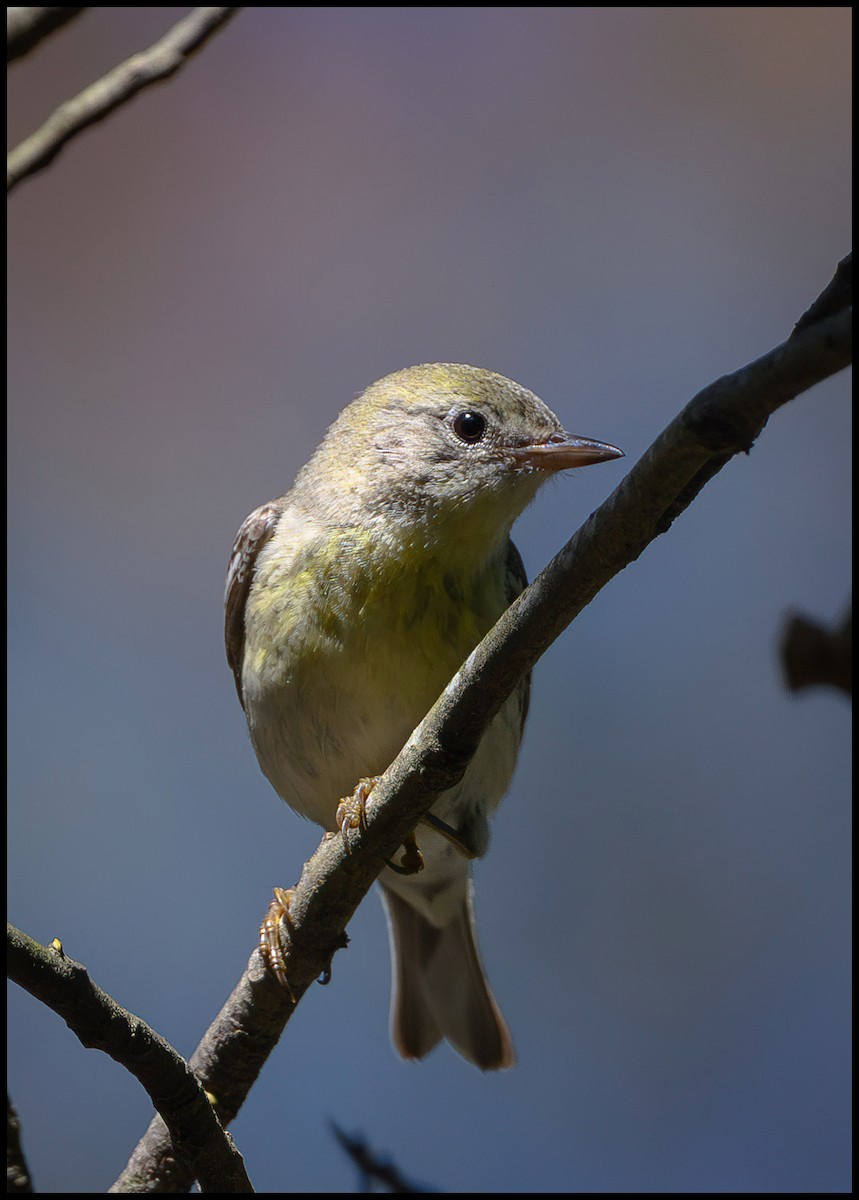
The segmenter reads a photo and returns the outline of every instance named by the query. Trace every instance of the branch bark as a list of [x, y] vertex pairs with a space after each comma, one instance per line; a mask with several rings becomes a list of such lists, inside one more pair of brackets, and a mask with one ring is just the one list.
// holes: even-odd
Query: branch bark
[[84, 11], [83, 8], [67, 7], [8, 7], [7, 12], [7, 63], [23, 56], [35, 47], [40, 41]]
[[[292, 895], [293, 934], [285, 948], [288, 975], [295, 1004], [318, 976], [328, 972], [332, 955], [343, 944], [346, 925], [383, 866], [439, 795], [459, 780], [489, 723], [523, 675], [607, 582], [634, 560], [680, 515], [702, 488], [736, 453], [748, 452], [772, 413], [797, 395], [846, 367], [851, 361], [852, 310], [827, 308], [825, 317], [798, 328], [787, 341], [748, 366], [711, 384], [696, 396], [666, 428], [605, 503], [586, 522], [477, 647], [371, 793], [366, 830], [352, 833], [348, 852], [341, 836], [325, 839], [305, 867]], [[267, 974], [256, 950], [241, 979], [190, 1060], [207, 1091], [214, 1094], [225, 1124], [234, 1117], [292, 1013], [293, 999]], [[111, 1191], [173, 1191], [190, 1187], [191, 1173], [182, 1171], [162, 1122], [156, 1117]]]
[[55, 110], [42, 127], [7, 155], [7, 194], [25, 178], [46, 167], [69, 141], [87, 127], [99, 121], [145, 88], [167, 79], [183, 66], [190, 56], [239, 11], [236, 7], [196, 8], [175, 25], [164, 37], [147, 49], [133, 56]]
[[212, 1105], [187, 1063], [170, 1045], [139, 1018], [125, 1010], [89, 979], [86, 968], [67, 957], [57, 941], [48, 949], [7, 924], [7, 972], [9, 977], [60, 1015], [85, 1047], [103, 1050], [139, 1080], [162, 1115], [182, 1161], [182, 1172], [190, 1170], [205, 1192], [253, 1192], [240, 1154], [219, 1122]]
[[20, 1136], [20, 1122], [7, 1093], [7, 1193], [33, 1193], [33, 1188], [31, 1178], [21, 1145]]

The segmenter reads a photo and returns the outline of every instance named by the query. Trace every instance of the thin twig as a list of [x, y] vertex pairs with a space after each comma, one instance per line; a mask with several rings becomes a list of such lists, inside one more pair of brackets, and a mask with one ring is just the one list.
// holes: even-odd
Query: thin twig
[[177, 1152], [182, 1155], [182, 1171], [190, 1169], [206, 1192], [253, 1192], [240, 1154], [219, 1122], [212, 1104], [188, 1065], [170, 1045], [139, 1018], [122, 1008], [90, 979], [85, 968], [67, 957], [58, 941], [46, 948], [7, 924], [7, 970], [9, 977], [60, 1015], [86, 1048], [98, 1048], [111, 1056], [139, 1080], [171, 1129]]
[[83, 8], [69, 7], [8, 7], [7, 12], [7, 63], [23, 56], [36, 46], [40, 41], [84, 11]]
[[102, 119], [146, 87], [169, 78], [216, 32], [239, 10], [235, 7], [195, 8], [154, 45], [130, 58], [55, 110], [42, 127], [7, 155], [7, 193], [23, 179], [46, 167], [57, 155], [66, 143], [84, 129]]
[[[343, 943], [343, 930], [383, 866], [439, 795], [460, 780], [486, 728], [523, 675], [606, 583], [634, 560], [690, 504], [701, 488], [734, 454], [749, 450], [771, 414], [797, 395], [846, 367], [851, 361], [851, 311], [845, 309], [807, 327], [752, 364], [713, 383], [696, 396], [657, 439], [615, 491], [508, 610], [473, 653], [375, 787], [368, 803], [367, 828], [351, 836], [349, 854], [340, 836], [325, 839], [302, 872], [289, 906], [295, 935], [286, 949], [291, 996], [266, 972], [256, 950], [233, 993], [195, 1051], [190, 1063], [208, 1091], [215, 1095], [225, 1124], [234, 1117], [297, 1004], [314, 979], [327, 972], [333, 952]], [[164, 1124], [155, 1118], [111, 1191], [186, 1190], [191, 1178], [179, 1170]], [[173, 1171], [169, 1187], [165, 1186], [163, 1162]]]
[[361, 1136], [347, 1134], [333, 1120], [330, 1124], [335, 1137], [358, 1171], [361, 1191], [366, 1192], [371, 1191], [373, 1184], [377, 1183], [392, 1193], [400, 1194], [423, 1193], [436, 1190], [418, 1186], [405, 1178], [394, 1163], [379, 1156]]

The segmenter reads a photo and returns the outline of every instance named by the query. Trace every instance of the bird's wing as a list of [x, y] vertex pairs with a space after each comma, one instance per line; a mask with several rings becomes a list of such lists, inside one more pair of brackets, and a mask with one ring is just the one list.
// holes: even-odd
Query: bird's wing
[[508, 604], [514, 601], [527, 585], [528, 581], [526, 570], [520, 554], [512, 540], [508, 540], [506, 567], [507, 577], [507, 596]]
[[243, 523], [237, 535], [230, 558], [225, 593], [225, 641], [227, 661], [233, 673], [240, 702], [243, 702], [241, 679], [245, 632], [245, 610], [256, 561], [260, 550], [271, 538], [283, 512], [283, 501], [277, 500], [263, 505], [250, 514]]
[[[508, 540], [506, 567], [506, 583], [508, 604], [512, 603], [528, 584], [527, 573], [519, 551], [512, 540]], [[520, 708], [520, 731], [524, 731], [530, 700], [531, 676], [530, 671], [520, 683], [517, 692]]]

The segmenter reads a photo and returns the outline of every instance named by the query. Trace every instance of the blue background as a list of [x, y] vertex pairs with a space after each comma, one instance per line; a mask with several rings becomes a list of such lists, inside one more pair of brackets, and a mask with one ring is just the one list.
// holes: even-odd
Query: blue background
[[[220, 598], [235, 529], [251, 508], [285, 490], [337, 411], [373, 379], [416, 361], [462, 361], [499, 370], [538, 392], [573, 431], [622, 445], [632, 462], [695, 391], [781, 342], [850, 246], [850, 16], [848, 8], [331, 8], [246, 9], [177, 76], [85, 134], [10, 200], [9, 493], [10, 918], [41, 941], [57, 936], [102, 986], [189, 1054], [244, 967], [273, 885], [292, 883], [320, 835], [280, 803], [257, 769], [222, 651]], [[328, 1119], [364, 1136], [413, 1178], [453, 1191], [844, 1191], [849, 1189], [849, 703], [831, 690], [788, 696], [781, 683], [776, 641], [788, 608], [834, 621], [849, 598], [849, 378], [842, 374], [774, 415], [750, 457], [733, 460], [673, 528], [605, 590], [540, 663], [520, 766], [476, 882], [484, 958], [519, 1051], [516, 1070], [484, 1077], [443, 1047], [422, 1065], [401, 1064], [387, 1042], [388, 948], [381, 907], [370, 895], [353, 922], [330, 987], [310, 991], [233, 1128], [259, 1191], [352, 1191], [356, 1174], [329, 1134]], [[103, 1191], [120, 1171], [149, 1118], [148, 1097], [113, 1061], [82, 1049], [58, 1018], [12, 987], [9, 1083], [39, 1190]], [[12, 143], [80, 88], [160, 35], [182, 10], [94, 8], [11, 70]], [[623, 462], [564, 477], [545, 489], [516, 529], [533, 575], [622, 477]]]

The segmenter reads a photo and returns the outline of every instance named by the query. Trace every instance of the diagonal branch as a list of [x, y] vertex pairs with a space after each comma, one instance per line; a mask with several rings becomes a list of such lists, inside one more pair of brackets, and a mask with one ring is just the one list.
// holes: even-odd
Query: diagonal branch
[[[459, 781], [486, 728], [515, 686], [554, 640], [610, 579], [632, 562], [678, 517], [709, 479], [736, 453], [749, 450], [771, 414], [795, 396], [846, 367], [851, 361], [851, 309], [840, 308], [794, 332], [790, 339], [753, 363], [703, 389], [667, 427], [613, 493], [508, 610], [472, 654], [371, 793], [366, 830], [352, 835], [350, 853], [339, 836], [325, 839], [305, 867], [291, 898], [293, 933], [286, 948], [288, 977], [295, 1004], [318, 975], [327, 973], [333, 952], [343, 944], [346, 925], [383, 866], [439, 795]], [[218, 1110], [226, 1124], [233, 1118], [293, 1011], [293, 1000], [266, 972], [256, 951], [232, 994], [190, 1060], [205, 1088], [217, 1097]], [[191, 1183], [191, 1172], [182, 1173], [162, 1122], [156, 1117], [111, 1191], [185, 1190]]]
[[176, 1051], [139, 1018], [119, 1006], [109, 995], [92, 982], [85, 968], [67, 957], [57, 941], [48, 949], [7, 924], [7, 972], [10, 978], [58, 1013], [86, 1047], [99, 1049], [110, 1055], [138, 1079], [169, 1126], [183, 1171], [190, 1170], [200, 1182], [201, 1190], [213, 1192], [253, 1192], [240, 1154], [220, 1123], [209, 1100], [192, 1071]]
[[7, 12], [7, 63], [16, 60], [29, 52], [43, 39], [81, 13], [84, 8], [74, 7], [8, 7]]
[[359, 1191], [364, 1192], [372, 1192], [374, 1182], [392, 1193], [419, 1193], [429, 1190], [408, 1181], [391, 1161], [377, 1155], [360, 1135], [349, 1135], [332, 1121], [331, 1129], [338, 1142], [357, 1168], [359, 1175]]
[[84, 129], [99, 121], [145, 88], [170, 77], [216, 32], [239, 10], [235, 7], [195, 8], [174, 26], [165, 36], [146, 50], [131, 57], [72, 99], [61, 105], [38, 130], [7, 155], [7, 194], [23, 179], [47, 166], [57, 155], [65, 144]]

